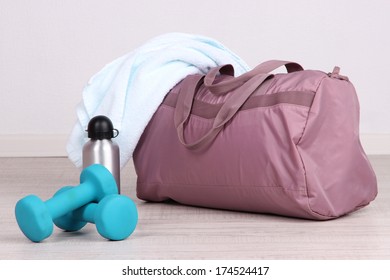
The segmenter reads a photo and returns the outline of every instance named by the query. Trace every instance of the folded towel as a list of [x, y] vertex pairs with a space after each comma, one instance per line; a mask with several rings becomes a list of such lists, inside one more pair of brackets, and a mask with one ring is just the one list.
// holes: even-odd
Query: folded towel
[[69, 158], [77, 167], [82, 167], [82, 147], [88, 139], [85, 131], [90, 119], [97, 115], [105, 115], [111, 119], [115, 128], [119, 130], [119, 136], [114, 139], [120, 148], [120, 164], [123, 168], [131, 157], [140, 137], [148, 123], [167, 93], [179, 82], [189, 74], [206, 73], [210, 68], [224, 64], [233, 64], [237, 74], [241, 74], [249, 69], [246, 63], [220, 43], [213, 39], [201, 36], [181, 33], [169, 33], [154, 38], [135, 50], [111, 62], [91, 78], [82, 93], [82, 100], [76, 109], [78, 121], [73, 128], [66, 147]]

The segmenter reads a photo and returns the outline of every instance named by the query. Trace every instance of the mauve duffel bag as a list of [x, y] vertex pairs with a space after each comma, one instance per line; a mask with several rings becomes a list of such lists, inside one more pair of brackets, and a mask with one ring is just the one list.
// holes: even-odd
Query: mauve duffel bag
[[[376, 176], [359, 141], [359, 104], [355, 90], [348, 78], [339, 74], [339, 68], [335, 67], [332, 73], [304, 69], [297, 63], [273, 60], [261, 64], [253, 70], [234, 78], [234, 68], [230, 65], [214, 68], [206, 75], [190, 75], [172, 89], [156, 112], [144, 132], [133, 155], [137, 177], [137, 196], [143, 200], [156, 202], [171, 199], [183, 204], [205, 207], [273, 214], [319, 220], [333, 219], [354, 211], [370, 203], [377, 195]], [[288, 73], [268, 74], [284, 64]]]

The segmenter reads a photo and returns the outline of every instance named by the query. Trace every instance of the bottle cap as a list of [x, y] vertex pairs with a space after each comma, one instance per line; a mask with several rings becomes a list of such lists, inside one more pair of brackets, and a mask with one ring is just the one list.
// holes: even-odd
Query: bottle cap
[[[108, 117], [101, 115], [93, 117], [90, 121], [89, 121], [87, 130], [88, 134], [88, 137], [94, 140], [98, 140], [109, 139], [117, 137], [119, 133], [117, 129], [114, 129], [113, 125], [111, 121]], [[116, 135], [114, 135], [114, 131], [116, 131]]]

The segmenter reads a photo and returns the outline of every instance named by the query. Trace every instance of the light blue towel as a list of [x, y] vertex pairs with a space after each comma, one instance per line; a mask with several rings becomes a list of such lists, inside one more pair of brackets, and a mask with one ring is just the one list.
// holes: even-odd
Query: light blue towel
[[206, 73], [210, 68], [225, 64], [233, 64], [237, 75], [247, 72], [250, 67], [236, 55], [220, 43], [210, 38], [195, 35], [179, 33], [169, 33], [154, 38], [135, 50], [115, 60], [107, 65], [90, 79], [82, 94], [82, 101], [77, 108], [77, 116], [78, 120], [72, 131], [67, 144], [67, 150], [70, 160], [78, 167], [82, 167], [82, 147], [88, 139], [85, 131], [90, 119], [97, 115], [105, 115], [111, 119], [115, 128], [119, 130], [119, 136], [114, 139], [120, 148], [120, 164], [122, 169], [131, 158], [134, 150], [146, 126], [167, 93], [179, 82], [189, 74]]

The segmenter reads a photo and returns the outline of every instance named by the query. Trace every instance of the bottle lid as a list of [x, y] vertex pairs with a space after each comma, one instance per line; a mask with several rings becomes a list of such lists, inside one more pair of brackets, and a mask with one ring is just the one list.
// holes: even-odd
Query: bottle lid
[[[109, 139], [117, 137], [119, 133], [117, 129], [114, 129], [113, 125], [111, 121], [108, 117], [101, 115], [93, 117], [90, 121], [89, 121], [87, 130], [88, 134], [88, 137], [94, 140], [98, 140]], [[114, 131], [116, 131], [116, 135], [114, 135]]]

